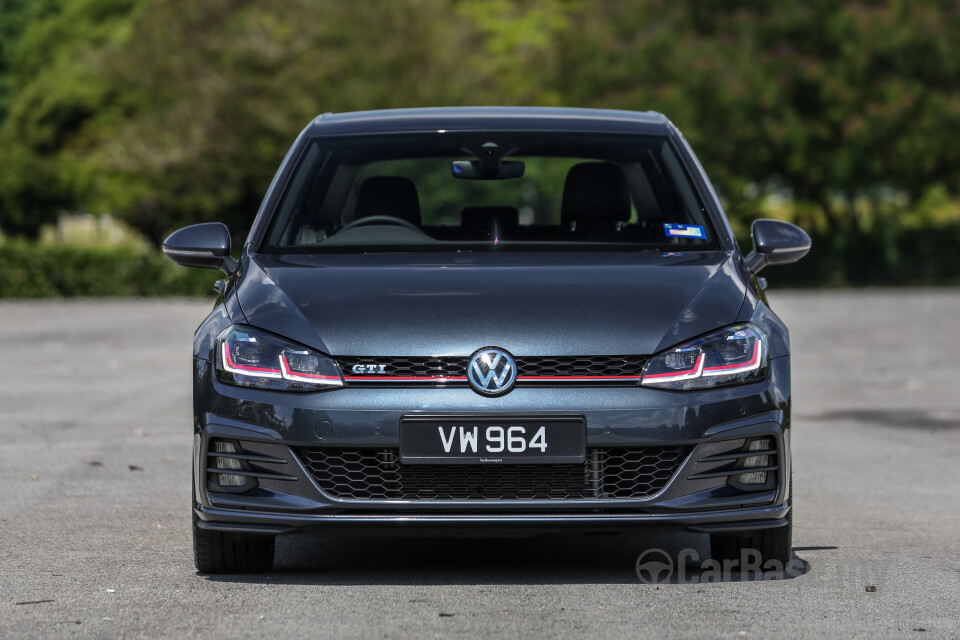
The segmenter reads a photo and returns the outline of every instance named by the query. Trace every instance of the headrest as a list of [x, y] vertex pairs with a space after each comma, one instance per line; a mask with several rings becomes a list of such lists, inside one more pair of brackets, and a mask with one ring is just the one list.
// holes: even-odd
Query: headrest
[[360, 185], [357, 196], [354, 220], [375, 215], [385, 215], [397, 217], [408, 221], [418, 226], [422, 223], [418, 193], [413, 182], [407, 178], [392, 176], [376, 176], [365, 179]]
[[575, 221], [590, 224], [608, 222], [624, 222], [630, 219], [630, 198], [625, 174], [620, 166], [606, 162], [588, 162], [575, 165], [568, 172], [564, 187], [561, 209], [561, 219], [564, 227]]
[[465, 207], [461, 213], [461, 228], [471, 234], [488, 235], [492, 233], [494, 219], [501, 230], [515, 229], [519, 223], [519, 216], [517, 208], [504, 206], [492, 206], [490, 207]]

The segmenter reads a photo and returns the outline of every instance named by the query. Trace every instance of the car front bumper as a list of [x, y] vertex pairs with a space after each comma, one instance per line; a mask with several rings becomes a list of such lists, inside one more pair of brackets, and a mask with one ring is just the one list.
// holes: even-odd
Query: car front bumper
[[[200, 528], [247, 533], [275, 534], [301, 530], [346, 534], [355, 532], [418, 533], [430, 531], [520, 533], [554, 529], [600, 531], [646, 528], [722, 533], [784, 526], [790, 509], [789, 357], [772, 359], [767, 379], [747, 385], [692, 392], [677, 392], [637, 387], [519, 388], [502, 397], [488, 399], [464, 388], [398, 389], [347, 388], [310, 394], [273, 392], [226, 385], [216, 379], [211, 362], [195, 358], [194, 510]], [[398, 449], [400, 419], [408, 415], [581, 415], [587, 423], [587, 451], [612, 448], [683, 447], [683, 458], [664, 485], [645, 497], [611, 497], [600, 490], [588, 499], [422, 499], [344, 498], [325, 490], [299, 451], [322, 449], [389, 451]], [[731, 453], [753, 438], [770, 438], [776, 449], [770, 482], [761, 490], [742, 491], [730, 485]], [[216, 439], [233, 441], [252, 459], [244, 465], [252, 486], [233, 489], [218, 487], [211, 441]]]

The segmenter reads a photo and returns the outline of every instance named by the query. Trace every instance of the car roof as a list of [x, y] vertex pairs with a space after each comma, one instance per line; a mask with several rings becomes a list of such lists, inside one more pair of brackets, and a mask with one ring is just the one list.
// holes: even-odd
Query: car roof
[[307, 128], [306, 134], [311, 137], [342, 135], [375, 134], [439, 131], [555, 131], [585, 133], [629, 133], [655, 135], [667, 135], [671, 127], [669, 120], [661, 113], [600, 109], [540, 107], [437, 107], [425, 108], [329, 113], [318, 116]]

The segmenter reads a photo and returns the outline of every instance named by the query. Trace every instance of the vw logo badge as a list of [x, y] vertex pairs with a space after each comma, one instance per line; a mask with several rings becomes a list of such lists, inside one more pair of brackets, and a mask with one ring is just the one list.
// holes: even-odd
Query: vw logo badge
[[502, 349], [491, 347], [487, 347], [476, 352], [469, 361], [467, 373], [468, 379], [473, 389], [479, 393], [490, 396], [503, 394], [510, 390], [516, 381], [517, 375], [516, 365], [511, 355]]

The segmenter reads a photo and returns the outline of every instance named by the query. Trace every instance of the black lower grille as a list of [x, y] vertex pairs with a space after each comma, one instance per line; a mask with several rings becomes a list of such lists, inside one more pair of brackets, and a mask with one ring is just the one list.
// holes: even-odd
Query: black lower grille
[[296, 453], [325, 493], [334, 498], [348, 500], [468, 501], [473, 500], [561, 500], [640, 499], [657, 494], [667, 484], [689, 452], [689, 447], [645, 447], [641, 448], [601, 448], [589, 450], [585, 462], [580, 464], [428, 465], [405, 465], [400, 463], [397, 449], [357, 449], [323, 448], [298, 449]]

